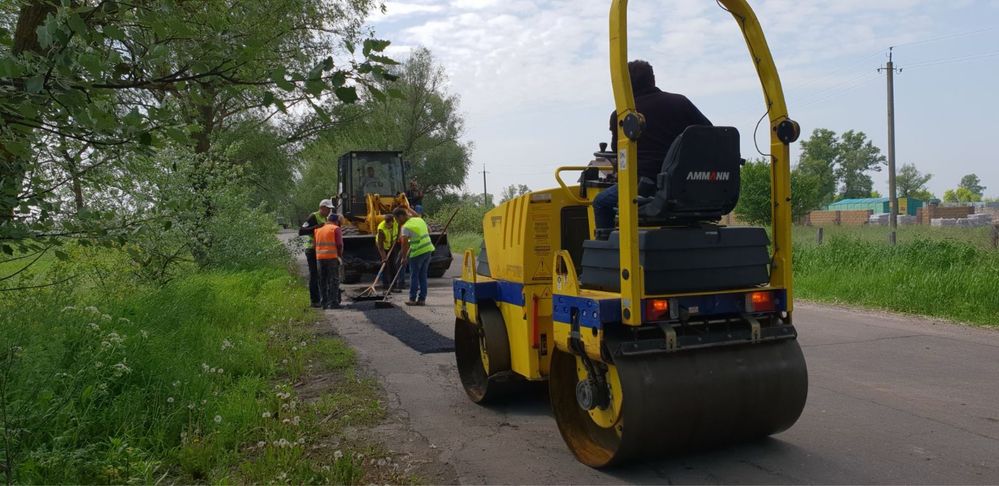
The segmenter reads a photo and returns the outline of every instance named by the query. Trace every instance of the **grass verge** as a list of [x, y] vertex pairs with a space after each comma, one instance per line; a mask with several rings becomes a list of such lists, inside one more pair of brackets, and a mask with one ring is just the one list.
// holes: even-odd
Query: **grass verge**
[[[371, 476], [364, 458], [378, 450], [342, 440], [343, 429], [377, 423], [384, 414], [375, 383], [357, 376], [352, 353], [341, 340], [313, 333], [310, 323], [315, 319], [302, 286], [281, 267], [252, 271], [199, 273], [180, 278], [166, 286], [80, 290], [62, 286], [3, 295], [0, 312], [0, 433], [2, 476], [15, 483], [312, 482], [351, 484], [387, 478]], [[300, 390], [311, 376], [324, 376], [324, 385], [305, 396]]]

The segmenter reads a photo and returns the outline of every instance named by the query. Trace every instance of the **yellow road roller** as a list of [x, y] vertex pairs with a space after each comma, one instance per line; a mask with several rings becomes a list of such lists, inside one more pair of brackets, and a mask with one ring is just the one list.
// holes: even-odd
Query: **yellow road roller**
[[[789, 118], [778, 74], [758, 20], [746, 0], [722, 0], [718, 2], [739, 24], [762, 85], [771, 141], [772, 229], [726, 226], [718, 221], [733, 209], [739, 197], [740, 144], [738, 131], [730, 127], [691, 126], [672, 145], [649, 197], [638, 195], [637, 146], [645, 121], [636, 110], [627, 64], [626, 0], [614, 0], [610, 10], [610, 66], [618, 124], [618, 150], [598, 153], [612, 167], [576, 166], [556, 169], [558, 187], [515, 198], [486, 213], [483, 222], [484, 244], [478, 258], [469, 251], [464, 254], [461, 277], [454, 281], [456, 362], [461, 381], [470, 399], [482, 405], [514, 392], [523, 382], [547, 380], [553, 413], [563, 439], [578, 460], [592, 467], [604, 467], [643, 457], [668, 455], [767, 436], [788, 429], [801, 415], [807, 396], [807, 371], [792, 319], [790, 146], [800, 135], [798, 124]], [[608, 235], [594, 233], [593, 197], [615, 182], [619, 189], [618, 227]], [[581, 174], [571, 185], [564, 180], [563, 173]]]

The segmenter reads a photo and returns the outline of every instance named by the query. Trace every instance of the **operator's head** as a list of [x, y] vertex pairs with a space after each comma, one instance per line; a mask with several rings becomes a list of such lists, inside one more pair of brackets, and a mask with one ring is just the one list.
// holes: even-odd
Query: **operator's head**
[[333, 205], [332, 201], [329, 199], [323, 199], [320, 203], [319, 211], [322, 216], [326, 217], [332, 213]]
[[367, 170], [367, 176], [370, 177], [374, 177], [375, 175], [374, 169], [372, 166], [368, 166], [366, 170]]
[[399, 207], [399, 208], [394, 209], [392, 213], [396, 221], [401, 225], [407, 223], [405, 222], [409, 219], [409, 215], [404, 208]]
[[633, 91], [642, 91], [655, 87], [655, 76], [651, 64], [643, 60], [634, 60], [628, 63], [629, 72]]
[[409, 185], [412, 188], [417, 188], [417, 182], [414, 180], [410, 180]]

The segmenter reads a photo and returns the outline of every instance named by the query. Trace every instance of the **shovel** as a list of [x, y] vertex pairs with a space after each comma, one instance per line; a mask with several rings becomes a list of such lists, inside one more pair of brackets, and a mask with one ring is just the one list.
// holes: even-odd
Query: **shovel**
[[403, 267], [401, 264], [391, 283], [385, 292], [381, 300], [376, 301], [375, 306], [377, 308], [394, 308], [393, 304], [389, 300], [391, 295], [392, 289], [395, 285], [395, 283], [402, 271]]

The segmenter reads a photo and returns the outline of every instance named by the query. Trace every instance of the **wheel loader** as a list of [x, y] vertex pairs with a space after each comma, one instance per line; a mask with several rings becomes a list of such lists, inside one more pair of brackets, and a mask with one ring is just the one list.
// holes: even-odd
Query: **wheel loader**
[[[613, 0], [610, 10], [610, 68], [618, 125], [618, 147], [615, 153], [596, 153], [617, 170], [587, 166], [559, 167], [555, 172], [556, 188], [529, 193], [494, 208], [483, 219], [484, 244], [478, 258], [465, 251], [461, 277], [453, 281], [457, 372], [470, 400], [485, 405], [501, 396], [512, 399], [525, 382], [547, 380], [553, 414], [564, 442], [579, 461], [597, 469], [640, 458], [670, 455], [768, 436], [792, 427], [805, 407], [808, 383], [806, 366], [793, 323], [789, 146], [801, 134], [798, 124], [789, 118], [778, 74], [758, 19], [745, 0], [718, 0], [718, 5], [732, 15], [741, 29], [762, 85], [770, 139], [772, 186], [772, 242], [765, 228], [722, 226], [718, 220], [733, 209], [739, 198], [741, 156], [738, 130], [730, 127], [691, 126], [675, 141], [663, 162], [653, 196], [641, 197], [638, 191], [637, 146], [645, 121], [637, 111], [628, 71], [626, 0]], [[616, 182], [620, 193], [617, 226], [609, 235], [596, 235], [592, 203], [595, 196]], [[561, 174], [581, 172], [578, 182], [568, 184]]]
[[[375, 245], [375, 233], [384, 216], [397, 207], [411, 208], [405, 193], [406, 189], [408, 163], [403, 161], [400, 152], [378, 151], [356, 151], [344, 154], [338, 159], [339, 195], [338, 213], [341, 217], [344, 246], [344, 271], [343, 282], [348, 284], [357, 283], [363, 275], [376, 273], [381, 263], [380, 256]], [[429, 277], [441, 278], [450, 266], [453, 260], [446, 233], [431, 225], [431, 237], [436, 247], [431, 259]]]

